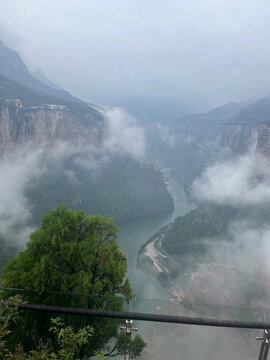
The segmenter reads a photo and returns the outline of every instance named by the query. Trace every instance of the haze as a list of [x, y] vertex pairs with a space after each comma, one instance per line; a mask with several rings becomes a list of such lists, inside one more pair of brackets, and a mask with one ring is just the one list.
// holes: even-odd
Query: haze
[[269, 69], [270, 52], [267, 46], [270, 34], [269, 19], [270, 3], [266, 0], [196, 0], [162, 1], [92, 0], [59, 0], [55, 1], [31, 0], [22, 1], [10, 0], [1, 3], [0, 24], [0, 37], [6, 45], [19, 51], [29, 68], [40, 67], [50, 79], [77, 96], [94, 103], [110, 105], [121, 105], [122, 100], [131, 97], [169, 99], [198, 99], [202, 110], [234, 100], [253, 99], [269, 95], [270, 76]]

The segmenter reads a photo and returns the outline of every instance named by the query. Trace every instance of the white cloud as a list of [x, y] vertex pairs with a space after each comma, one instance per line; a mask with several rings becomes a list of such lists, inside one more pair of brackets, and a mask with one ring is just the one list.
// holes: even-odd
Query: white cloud
[[229, 161], [218, 163], [206, 169], [200, 178], [194, 181], [193, 186], [193, 191], [196, 198], [200, 201], [208, 201], [219, 204], [238, 206], [255, 205], [270, 202], [270, 169], [268, 160], [256, 154], [249, 154]]
[[[143, 130], [137, 126], [135, 119], [130, 116], [125, 110], [119, 108], [115, 108], [104, 111], [106, 123], [105, 128], [105, 135], [103, 141], [100, 146], [95, 147], [91, 144], [73, 146], [64, 142], [58, 142], [50, 149], [32, 147], [31, 144], [23, 148], [18, 148], [1, 159], [0, 160], [0, 236], [9, 241], [13, 241], [23, 247], [33, 229], [28, 226], [32, 216], [31, 212], [32, 210], [25, 194], [25, 191], [33, 178], [41, 176], [45, 170], [44, 163], [44, 159], [55, 162], [55, 166], [62, 164], [67, 160], [73, 161], [79, 166], [83, 166], [93, 171], [93, 176], [97, 175], [98, 171], [115, 157], [120, 156], [128, 156], [140, 161], [145, 157], [146, 147], [145, 136]], [[79, 183], [80, 180], [73, 171], [66, 171], [66, 175], [69, 181]]]
[[160, 135], [162, 142], [163, 142], [169, 146], [171, 148], [175, 146], [176, 140], [175, 133], [172, 132], [171, 128], [164, 125], [158, 124], [156, 125]]
[[22, 243], [27, 239], [32, 230], [27, 224], [31, 217], [30, 206], [24, 194], [25, 187], [33, 177], [41, 175], [43, 169], [41, 161], [42, 151], [40, 150], [30, 151], [23, 149], [18, 149], [0, 161], [0, 234], [5, 239]]
[[145, 155], [146, 151], [146, 141], [144, 132], [142, 128], [137, 125], [136, 120], [123, 109], [121, 108], [112, 108], [104, 111], [104, 115], [106, 120], [106, 126], [105, 137], [103, 143], [103, 150], [120, 155], [129, 155], [133, 157], [138, 160], [142, 159]]

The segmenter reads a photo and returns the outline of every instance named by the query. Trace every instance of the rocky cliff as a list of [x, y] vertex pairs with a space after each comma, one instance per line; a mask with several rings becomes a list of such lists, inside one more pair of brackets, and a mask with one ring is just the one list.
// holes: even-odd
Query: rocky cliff
[[252, 103], [230, 103], [223, 107], [217, 108], [205, 114], [197, 114], [185, 116], [170, 126], [157, 126], [156, 138], [153, 142], [154, 151], [154, 155], [159, 157], [161, 164], [172, 169], [181, 181], [188, 195], [190, 191], [190, 185], [196, 177], [200, 176], [201, 172], [208, 166], [215, 162], [221, 161], [233, 155], [240, 155], [246, 153], [250, 150], [270, 156], [270, 99], [266, 98]]
[[81, 112], [76, 112], [58, 107], [53, 108], [49, 106], [18, 108], [0, 103], [0, 155], [6, 151], [19, 145], [24, 145], [31, 142], [33, 145], [46, 146], [50, 146], [59, 141], [65, 141], [71, 144], [75, 144], [84, 143], [97, 145], [100, 141], [102, 137], [103, 131], [104, 120], [98, 112], [92, 110]]
[[268, 123], [267, 123], [259, 126], [258, 125], [257, 131], [257, 135], [256, 150], [268, 158], [270, 158], [270, 124]]

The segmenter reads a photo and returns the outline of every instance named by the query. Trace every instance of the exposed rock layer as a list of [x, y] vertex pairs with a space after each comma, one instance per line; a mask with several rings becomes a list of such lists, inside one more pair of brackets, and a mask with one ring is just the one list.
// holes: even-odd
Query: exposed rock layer
[[100, 142], [103, 132], [104, 119], [99, 114], [92, 111], [78, 112], [74, 112], [69, 110], [57, 109], [52, 110], [43, 108], [26, 108], [20, 109], [10, 106], [0, 104], [0, 154], [3, 154], [7, 149], [11, 149], [19, 145], [24, 145], [30, 142], [34, 145], [45, 146], [50, 146], [54, 144], [58, 141], [64, 141], [75, 145], [80, 143], [84, 143], [96, 145]]

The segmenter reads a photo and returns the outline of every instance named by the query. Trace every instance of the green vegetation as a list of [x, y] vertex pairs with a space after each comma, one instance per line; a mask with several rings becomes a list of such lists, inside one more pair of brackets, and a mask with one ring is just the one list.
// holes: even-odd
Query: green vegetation
[[248, 222], [251, 226], [258, 227], [262, 227], [269, 223], [270, 217], [269, 207], [267, 204], [259, 207], [246, 207], [238, 208], [227, 205], [218, 205], [207, 203], [201, 205], [196, 209], [181, 217], [179, 217], [170, 225], [162, 229], [153, 237], [158, 235], [162, 236], [162, 249], [178, 260], [181, 256], [185, 257], [190, 255], [199, 258], [203, 255], [207, 254], [211, 248], [211, 241], [233, 241], [233, 235], [228, 231], [232, 222], [243, 221]]
[[[122, 253], [116, 241], [118, 229], [112, 219], [101, 216], [86, 217], [82, 211], [75, 212], [61, 206], [49, 212], [43, 217], [41, 228], [31, 234], [27, 248], [8, 264], [1, 279], [1, 285], [10, 288], [16, 288], [30, 290], [23, 293], [23, 297], [26, 302], [107, 310], [123, 310], [125, 299], [132, 299], [133, 295], [129, 280], [125, 278], [127, 267], [126, 257]], [[98, 350], [104, 350], [111, 355], [123, 352], [123, 342], [122, 335], [117, 332], [121, 321], [116, 319], [109, 319], [68, 316], [61, 316], [61, 324], [74, 334], [79, 334], [80, 329], [94, 328], [94, 332], [87, 342], [81, 344], [80, 355], [94, 356]], [[14, 352], [18, 342], [22, 344], [24, 351], [29, 352], [38, 347], [41, 338], [46, 346], [54, 346], [54, 335], [50, 330], [50, 315], [41, 313], [34, 313], [24, 312], [20, 322], [13, 324], [7, 343], [8, 349]], [[134, 347], [136, 357], [144, 347], [144, 342], [138, 337], [131, 341], [130, 347]], [[5, 298], [11, 296], [11, 292], [5, 292]]]
[[17, 255], [19, 251], [18, 247], [14, 244], [5, 240], [4, 238], [0, 236], [0, 246], [1, 250], [0, 255], [0, 275], [9, 260], [13, 258]]
[[164, 184], [160, 174], [151, 166], [147, 166], [129, 158], [115, 158], [102, 163], [102, 159], [94, 157], [89, 159], [86, 154], [80, 153], [61, 160], [44, 159], [44, 164], [47, 170], [38, 178], [33, 179], [26, 193], [28, 200], [33, 206], [34, 225], [38, 225], [43, 214], [51, 209], [63, 204], [75, 210], [81, 209], [89, 215], [98, 213], [106, 216], [113, 217], [118, 224], [125, 222], [156, 215], [167, 213], [173, 210], [173, 202]]
[[203, 205], [183, 216], [177, 218], [165, 232], [162, 242], [162, 246], [165, 251], [175, 257], [192, 255], [193, 256], [200, 256], [206, 254], [208, 246], [203, 240], [218, 238], [226, 234], [228, 223], [236, 218], [238, 212], [236, 208], [225, 206], [217, 206], [208, 204], [210, 205]]
[[[179, 260], [184, 267], [185, 261], [189, 262], [189, 257], [197, 258], [197, 259], [201, 258], [207, 254], [209, 245], [205, 240], [210, 239], [215, 239], [220, 238], [226, 234], [228, 225], [232, 221], [239, 217], [239, 211], [235, 208], [227, 206], [218, 206], [209, 204], [205, 204], [200, 206], [196, 209], [183, 216], [178, 217], [174, 222], [163, 227], [142, 245], [139, 252], [139, 262], [144, 258], [140, 258], [148, 244], [157, 238], [161, 239], [161, 242], [155, 242], [155, 247], [162, 252], [169, 255], [178, 262]], [[173, 269], [174, 269], [176, 264], [174, 264]]]
[[49, 331], [54, 335], [54, 346], [50, 346], [46, 344], [40, 338], [40, 342], [37, 347], [30, 351], [25, 352], [21, 343], [16, 346], [14, 351], [10, 351], [8, 348], [8, 337], [10, 336], [12, 327], [16, 324], [21, 322], [21, 317], [18, 310], [18, 305], [23, 302], [20, 297], [16, 296], [2, 303], [0, 309], [0, 353], [1, 359], [12, 360], [39, 360], [43, 359], [60, 360], [71, 360], [78, 359], [82, 345], [87, 344], [88, 340], [92, 335], [94, 331], [93, 327], [87, 326], [75, 332], [74, 331], [71, 326], [65, 328], [60, 318], [55, 318], [51, 320], [51, 327]]
[[177, 218], [174, 222], [163, 227], [142, 245], [139, 252], [138, 265], [148, 269], [152, 266], [150, 259], [143, 256], [146, 246], [151, 242], [158, 238], [160, 240], [155, 242], [155, 247], [166, 255], [169, 255], [169, 262], [166, 266], [170, 269], [170, 279], [181, 274], [190, 270], [195, 271], [197, 263], [208, 263], [214, 260], [211, 250], [212, 246], [218, 242], [225, 241], [234, 241], [233, 233], [229, 231], [231, 224], [235, 222], [248, 222], [250, 226], [259, 227], [263, 227], [270, 222], [270, 213], [268, 205], [257, 207], [246, 207], [238, 208], [226, 205], [216, 205], [208, 203], [204, 203], [194, 210], [183, 216]]
[[[45, 170], [39, 176], [32, 178], [25, 191], [25, 195], [28, 200], [32, 215], [27, 225], [35, 228], [40, 226], [42, 216], [51, 209], [64, 205], [74, 210], [83, 210], [87, 215], [98, 214], [114, 218], [117, 224], [167, 213], [173, 210], [173, 202], [163, 182], [162, 175], [151, 166], [139, 163], [129, 158], [113, 159], [102, 164], [102, 159], [97, 158], [87, 159], [87, 153], [79, 153], [71, 156], [65, 156], [61, 159], [53, 159], [47, 153], [41, 163]], [[8, 261], [18, 254], [21, 249], [9, 234], [7, 238], [0, 237], [1, 252], [0, 257], [0, 275]], [[95, 163], [96, 167], [89, 167]], [[15, 231], [20, 232], [19, 228]]]

